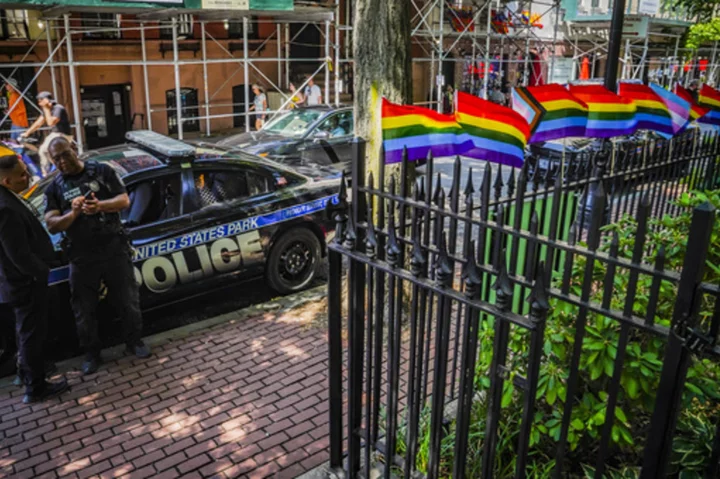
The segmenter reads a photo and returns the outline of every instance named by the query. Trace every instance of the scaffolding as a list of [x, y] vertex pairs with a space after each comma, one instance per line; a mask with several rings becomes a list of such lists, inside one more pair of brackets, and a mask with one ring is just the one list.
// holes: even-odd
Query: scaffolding
[[[162, 124], [154, 124], [153, 114], [173, 114], [177, 136], [182, 139], [191, 134], [186, 126], [192, 123], [206, 137], [227, 129], [222, 120], [243, 118], [245, 131], [249, 131], [253, 114], [249, 107], [251, 82], [262, 82], [277, 101], [267, 115], [274, 115], [291, 107], [292, 95], [287, 91], [297, 66], [314, 65], [303, 73], [324, 83], [323, 103], [338, 106], [352, 97], [352, 67], [353, 0], [330, 0], [315, 2], [296, 0], [293, 12], [155, 8], [130, 8], [122, 10], [122, 21], [112, 25], [79, 25], [74, 14], [90, 12], [119, 13], [107, 7], [56, 6], [41, 11], [37, 17], [41, 33], [26, 42], [21, 59], [0, 63], [0, 67], [14, 69], [10, 74], [0, 73], [2, 82], [12, 78], [19, 68], [34, 67], [34, 77], [20, 92], [33, 112], [41, 113], [33, 98], [29, 98], [30, 87], [44, 72], [49, 71], [51, 90], [56, 99], [62, 98], [72, 112], [73, 132], [80, 149], [84, 148], [81, 88], [78, 69], [85, 67], [111, 68], [127, 66], [139, 68], [141, 73], [132, 79], [135, 86], [142, 85], [142, 101], [136, 101], [136, 108], [148, 129], [162, 130]], [[590, 77], [599, 77], [603, 58], [607, 53], [608, 23], [567, 22], [560, 0], [525, 0], [509, 3], [504, 0], [411, 0], [411, 34], [416, 91], [414, 102], [441, 110], [448, 75], [463, 77], [452, 85], [487, 98], [492, 87], [506, 81], [508, 86], [528, 85], [533, 61], [542, 64], [542, 77], [548, 82], [564, 82], [578, 79], [582, 58], [593, 57]], [[670, 23], [672, 28], [651, 29], [643, 38], [626, 38], [620, 78], [637, 80], [645, 75], [667, 86], [702, 75], [707, 82], [718, 81], [717, 43], [694, 52], [695, 58], [703, 58], [702, 66], [684, 70], [689, 53], [680, 46], [683, 25]], [[78, 41], [78, 37], [109, 32], [126, 41], [117, 44], [134, 45], [135, 57], [110, 59], [91, 57], [93, 42]], [[182, 105], [183, 72], [191, 66], [202, 70], [196, 81], [198, 101], [194, 109]], [[157, 100], [152, 93], [161, 68], [171, 69], [174, 106]], [[292, 46], [302, 44], [302, 34], [309, 29], [319, 31], [318, 55], [302, 58], [292, 54]], [[220, 101], [234, 78], [241, 78], [243, 103]], [[241, 38], [220, 38], [212, 31], [220, 23], [242, 25]], [[199, 36], [182, 40], [188, 15], [199, 29]], [[210, 71], [215, 64], [231, 66], [218, 85]], [[262, 38], [249, 39], [250, 21], [266, 33]], [[570, 72], [560, 72], [560, 60], [566, 68], [571, 59]], [[310, 80], [295, 85], [301, 92]], [[29, 5], [20, 3], [3, 6], [24, 8]], [[152, 46], [158, 45], [163, 57], [159, 58]], [[170, 34], [165, 40], [156, 30]], [[21, 56], [18, 45], [14, 47], [16, 56]], [[84, 55], [76, 54], [81, 45]], [[0, 58], [7, 52], [0, 48]]]
[[[340, 65], [348, 63], [347, 57], [342, 59], [341, 34], [350, 30], [340, 27], [340, 0], [334, 0], [325, 6], [298, 6], [291, 12], [264, 12], [233, 10], [143, 9], [122, 10], [124, 15], [133, 15], [132, 19], [123, 19], [122, 25], [88, 27], [72, 23], [73, 14], [88, 12], [108, 12], [104, 7], [55, 7], [42, 11], [38, 24], [42, 24], [42, 32], [29, 46], [20, 60], [0, 63], [0, 67], [14, 69], [9, 75], [0, 75], [2, 82], [12, 79], [19, 68], [32, 67], [36, 72], [20, 93], [26, 104], [41, 114], [36, 102], [28, 96], [31, 87], [45, 71], [49, 69], [54, 99], [62, 98], [72, 112], [74, 138], [82, 152], [83, 138], [80, 91], [77, 69], [83, 67], [141, 67], [145, 115], [148, 129], [153, 129], [153, 113], [169, 112], [175, 115], [178, 139], [186, 137], [183, 125], [189, 122], [204, 122], [204, 135], [211, 136], [213, 119], [243, 117], [246, 131], [250, 130], [251, 113], [249, 106], [251, 80], [263, 84], [280, 99], [278, 108], [264, 112], [270, 116], [287, 110], [293, 99], [288, 90], [294, 65], [316, 64], [296, 87], [301, 92], [311, 79], [324, 78], [323, 102], [328, 105], [340, 106], [343, 87]], [[123, 38], [127, 35], [139, 36], [135, 45], [140, 47], [140, 59], [78, 59], [75, 54], [79, 36], [104, 33], [115, 34]], [[181, 89], [181, 72], [184, 66], [202, 66], [202, 102], [198, 102], [198, 115], [184, 116]], [[175, 105], [161, 108], [151, 95], [155, 69], [172, 67]], [[313, 47], [321, 48], [321, 55], [305, 58], [290, 57], [291, 48], [305, 28], [318, 28], [322, 43]], [[239, 103], [219, 103], [215, 99], [234, 77], [242, 73], [245, 111], [228, 113], [216, 113], [217, 109], [235, 108]], [[235, 54], [230, 45], [231, 39], [218, 39], [208, 31], [207, 25], [220, 23], [242, 22], [241, 56]], [[150, 59], [148, 33], [170, 29], [172, 33], [168, 40], [159, 39], [158, 44], [171, 43], [170, 58], [164, 58], [166, 52], [160, 47], [163, 59]], [[214, 90], [209, 87], [208, 67], [215, 64], [236, 65], [235, 70]], [[180, 39], [180, 19], [192, 14], [192, 22], [200, 28], [200, 37], [189, 41]], [[257, 28], [272, 24], [272, 33], [252, 43], [249, 37], [249, 23], [253, 17]], [[42, 61], [28, 60], [44, 43], [47, 57]], [[275, 55], [259, 55], [265, 48], [276, 46]], [[263, 66], [274, 64], [277, 75], [272, 77]], [[14, 104], [9, 106], [0, 123], [5, 125]], [[181, 58], [181, 52], [193, 50], [193, 58]], [[221, 55], [209, 56], [210, 46]], [[298, 31], [291, 36], [292, 25], [298, 25]], [[85, 47], [93, 47], [93, 42], [80, 42]], [[69, 95], [59, 95], [64, 90], [69, 90]], [[69, 85], [63, 86], [65, 76]], [[5, 129], [1, 134], [11, 133]]]

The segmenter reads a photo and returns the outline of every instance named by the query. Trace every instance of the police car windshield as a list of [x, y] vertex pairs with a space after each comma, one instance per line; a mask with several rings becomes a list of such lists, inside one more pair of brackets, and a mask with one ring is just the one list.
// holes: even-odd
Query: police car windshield
[[325, 112], [319, 110], [297, 109], [285, 114], [271, 121], [262, 129], [263, 131], [289, 137], [301, 137], [305, 135], [309, 129], [311, 125], [315, 123]]

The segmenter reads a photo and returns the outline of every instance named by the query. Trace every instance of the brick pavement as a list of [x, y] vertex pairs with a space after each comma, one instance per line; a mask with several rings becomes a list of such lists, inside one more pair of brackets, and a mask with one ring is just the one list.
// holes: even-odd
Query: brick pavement
[[154, 348], [154, 356], [146, 361], [128, 357], [106, 363], [98, 373], [85, 377], [76, 372], [66, 373], [73, 390], [60, 398], [29, 406], [21, 404], [21, 390], [17, 388], [0, 388], [0, 477], [102, 477], [201, 477], [292, 478], [328, 460], [327, 365], [326, 335], [323, 328], [305, 326], [308, 319], [290, 312], [278, 315], [268, 314], [219, 325]]

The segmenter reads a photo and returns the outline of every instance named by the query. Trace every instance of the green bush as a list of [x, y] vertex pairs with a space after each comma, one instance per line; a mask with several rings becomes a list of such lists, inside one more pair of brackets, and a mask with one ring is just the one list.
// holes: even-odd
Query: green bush
[[[580, 374], [569, 433], [567, 461], [563, 468], [573, 477], [592, 477], [605, 417], [609, 386], [613, 373], [621, 327], [619, 323], [600, 314], [589, 312], [580, 362]], [[611, 448], [606, 478], [633, 478], [638, 476], [661, 370], [666, 339], [652, 334], [632, 329], [620, 381], [620, 390], [611, 437]], [[534, 422], [531, 433], [527, 477], [550, 478], [567, 395], [566, 384], [573, 347], [578, 307], [553, 298], [546, 326]], [[682, 478], [701, 477], [710, 455], [718, 412], [720, 369], [717, 359], [694, 359], [689, 370], [672, 456], [673, 473]], [[682, 267], [693, 207], [707, 200], [720, 208], [720, 192], [684, 194], [677, 203], [686, 210], [676, 218], [667, 217], [653, 222], [651, 231], [648, 235], [645, 261], [652, 263], [660, 251], [664, 249], [666, 270], [678, 270]], [[512, 377], [505, 381], [502, 399], [502, 415], [493, 478], [512, 477], [515, 468], [516, 450], [522, 412], [523, 392], [514, 390]], [[486, 400], [473, 404], [466, 477], [479, 477], [481, 466], [487, 411]], [[490, 385], [489, 372], [493, 354], [494, 318], [482, 316], [480, 328], [480, 344], [476, 373], [476, 390], [487, 393]], [[636, 223], [628, 217], [605, 228], [606, 240], [600, 249], [608, 252], [612, 236], [617, 237], [619, 257], [630, 258], [635, 244]], [[529, 343], [528, 331], [512, 326], [506, 367], [515, 374], [526, 374]], [[670, 326], [676, 294], [676, 286], [662, 281], [656, 306], [655, 324]], [[712, 247], [707, 259], [706, 282], [720, 283], [720, 221], [716, 221], [712, 234]], [[626, 268], [617, 268], [610, 303], [612, 310], [624, 310], [630, 274]], [[649, 305], [652, 276], [640, 275], [632, 312], [644, 318]], [[449, 434], [442, 443], [441, 477], [451, 477], [455, 425], [451, 423]], [[597, 304], [603, 301], [605, 265], [597, 261], [593, 268], [593, 282], [591, 301]], [[580, 297], [586, 262], [584, 257], [576, 257], [572, 270], [570, 292]], [[427, 466], [427, 446], [428, 424], [424, 418], [421, 434], [418, 468], [423, 472]], [[701, 318], [708, 320], [715, 305], [707, 299], [702, 306]], [[400, 450], [404, 453], [404, 430], [398, 434]]]

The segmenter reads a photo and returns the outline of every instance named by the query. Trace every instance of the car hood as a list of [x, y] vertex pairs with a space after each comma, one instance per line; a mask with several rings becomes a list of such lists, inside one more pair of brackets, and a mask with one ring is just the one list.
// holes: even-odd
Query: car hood
[[249, 132], [231, 136], [217, 142], [217, 145], [222, 147], [242, 150], [249, 153], [256, 154], [269, 153], [273, 155], [282, 154], [284, 149], [297, 143], [297, 139], [262, 131]]

